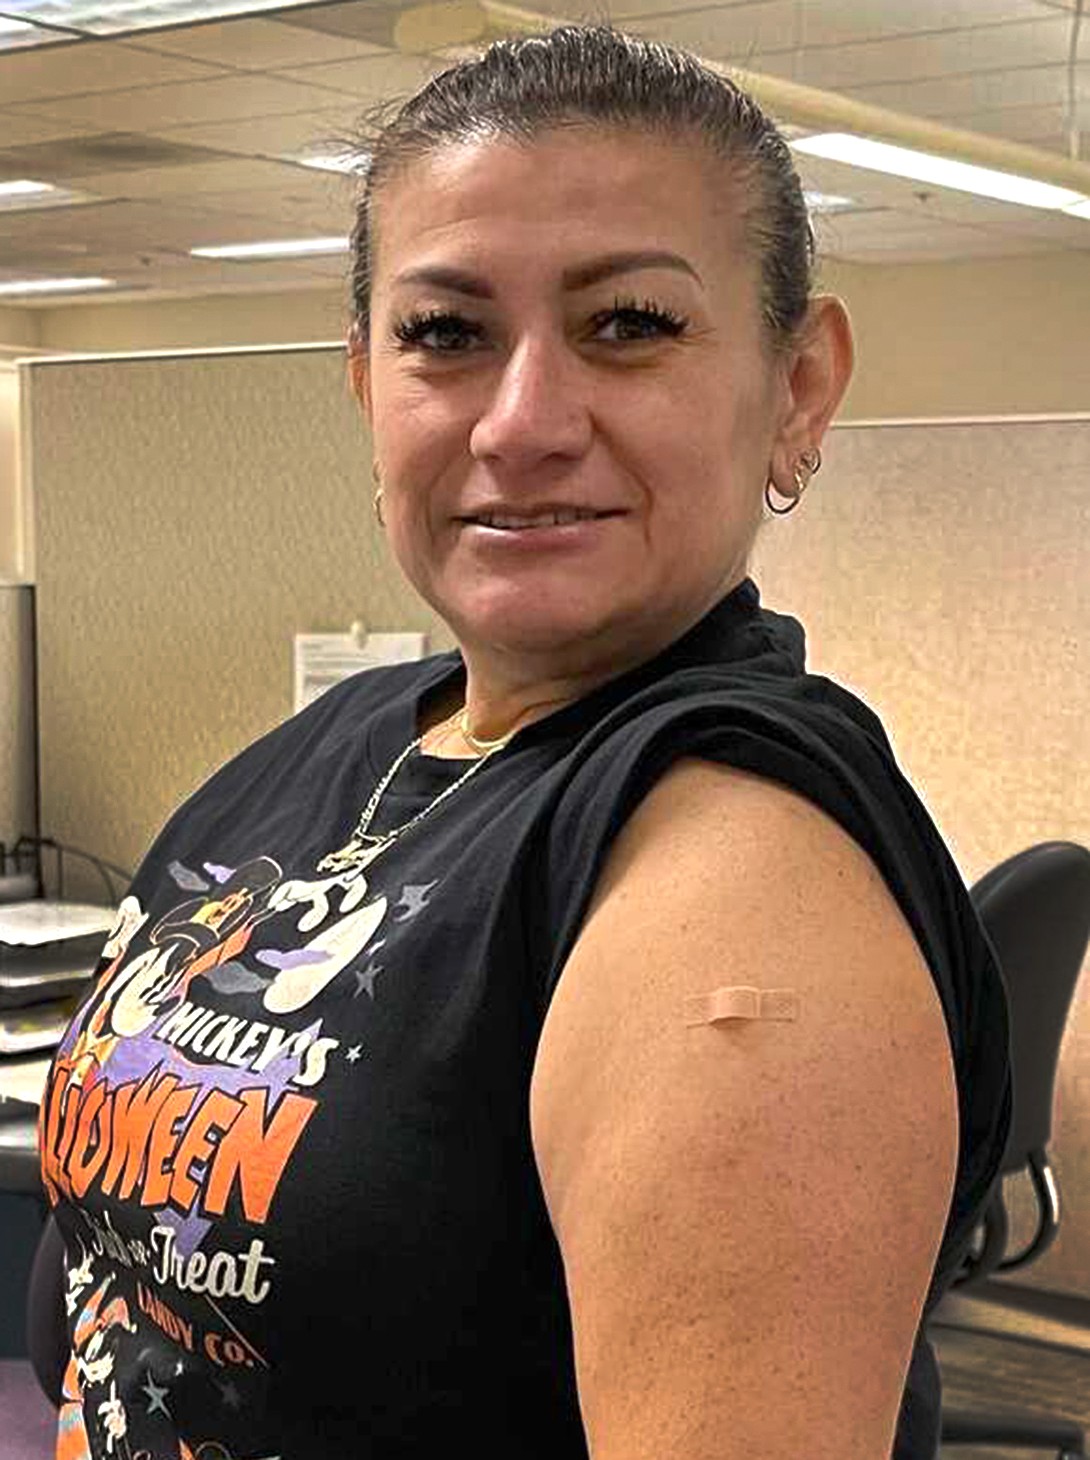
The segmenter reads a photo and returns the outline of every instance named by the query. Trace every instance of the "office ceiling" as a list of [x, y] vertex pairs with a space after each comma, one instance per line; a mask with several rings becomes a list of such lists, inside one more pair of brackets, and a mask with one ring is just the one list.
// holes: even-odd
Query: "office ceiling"
[[[0, 53], [0, 181], [29, 178], [68, 188], [81, 199], [72, 205], [0, 210], [0, 282], [42, 276], [100, 275], [118, 281], [128, 299], [338, 286], [347, 272], [343, 256], [240, 262], [192, 258], [192, 247], [348, 233], [352, 182], [283, 159], [343, 133], [365, 105], [410, 91], [475, 35], [481, 7], [458, 0], [425, 6], [382, 0], [341, 0], [105, 39], [77, 39]], [[1077, 0], [731, 0], [717, 5], [675, 0], [532, 0], [526, 10], [557, 18], [608, 18], [625, 29], [688, 47], [705, 58], [1069, 157], [1069, 59]], [[800, 156], [805, 186], [853, 199], [853, 208], [818, 220], [825, 254], [865, 262], [960, 259], [1090, 249], [1090, 220], [1001, 203]], [[1079, 60], [1073, 72], [1077, 117], [1084, 116], [1090, 157], [1090, 61]], [[57, 306], [59, 296], [0, 299], [21, 307]], [[1090, 57], [1090, 18], [1078, 49]], [[0, 14], [18, 14], [18, 4], [0, 0]]]

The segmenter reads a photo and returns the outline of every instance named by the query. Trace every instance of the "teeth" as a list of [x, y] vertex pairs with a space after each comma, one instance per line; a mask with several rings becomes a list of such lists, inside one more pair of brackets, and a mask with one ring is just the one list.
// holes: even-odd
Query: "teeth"
[[583, 520], [589, 520], [601, 515], [593, 510], [571, 508], [533, 516], [522, 516], [511, 514], [486, 513], [475, 520], [490, 527], [517, 529], [547, 525], [564, 525]]

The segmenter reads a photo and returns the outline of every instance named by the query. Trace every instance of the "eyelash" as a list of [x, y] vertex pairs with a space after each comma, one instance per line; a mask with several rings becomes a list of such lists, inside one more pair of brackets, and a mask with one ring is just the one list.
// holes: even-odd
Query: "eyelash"
[[[407, 350], [420, 347], [434, 354], [460, 354], [460, 350], [446, 351], [423, 345], [423, 339], [431, 330], [443, 327], [454, 327], [479, 337], [483, 334], [482, 327], [453, 311], [436, 308], [411, 313], [394, 324], [392, 332], [400, 347]], [[617, 297], [611, 308], [599, 311], [591, 318], [596, 329], [613, 319], [625, 318], [629, 321], [653, 322], [660, 333], [670, 338], [677, 338], [688, 328], [689, 320], [684, 316], [649, 299], [639, 302], [633, 297]], [[648, 337], [638, 337], [637, 343]]]

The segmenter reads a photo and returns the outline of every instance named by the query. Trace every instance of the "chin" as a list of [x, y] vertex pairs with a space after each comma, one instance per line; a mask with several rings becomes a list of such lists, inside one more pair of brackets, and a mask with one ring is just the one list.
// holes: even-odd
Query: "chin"
[[444, 616], [461, 642], [478, 644], [506, 652], [533, 656], [573, 649], [599, 638], [617, 619], [617, 614], [603, 606], [573, 601], [573, 596], [520, 593], [512, 594], [500, 592], [469, 604], [459, 605]]

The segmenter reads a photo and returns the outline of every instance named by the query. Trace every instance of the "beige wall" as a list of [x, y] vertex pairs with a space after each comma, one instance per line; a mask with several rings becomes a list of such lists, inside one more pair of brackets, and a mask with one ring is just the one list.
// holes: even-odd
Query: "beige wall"
[[37, 347], [41, 312], [0, 306], [0, 359], [23, 352]]
[[846, 298], [857, 339], [857, 374], [840, 415], [847, 420], [945, 415], [995, 415], [1085, 411], [1090, 407], [1090, 251], [1008, 258], [891, 266], [826, 264], [822, 273], [829, 287]]
[[57, 352], [104, 352], [326, 341], [342, 338], [345, 330], [344, 294], [339, 290], [312, 289], [278, 293], [256, 293], [142, 303], [88, 303], [41, 311], [38, 339], [42, 347]]
[[[1090, 251], [924, 264], [869, 265], [828, 262], [821, 267], [822, 284], [847, 300], [857, 339], [857, 371], [841, 415], [845, 419], [1083, 411], [1090, 407]], [[135, 304], [98, 302], [24, 311], [0, 310], [0, 354], [7, 342], [61, 351], [116, 351], [329, 340], [342, 337], [346, 322], [345, 288], [275, 294], [253, 294]]]

